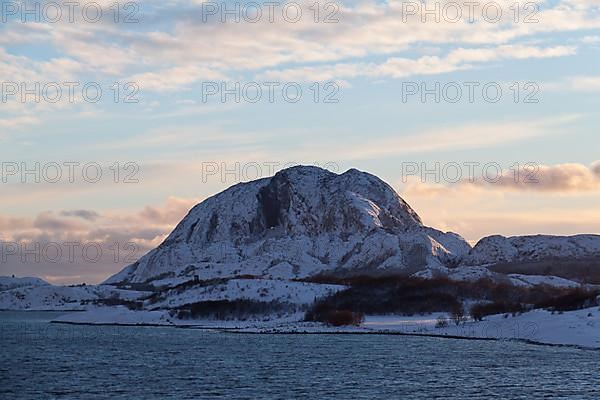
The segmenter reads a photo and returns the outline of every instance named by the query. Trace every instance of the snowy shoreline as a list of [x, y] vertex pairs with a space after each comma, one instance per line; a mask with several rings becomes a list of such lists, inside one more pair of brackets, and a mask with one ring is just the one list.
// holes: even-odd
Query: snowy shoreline
[[301, 321], [300, 314], [289, 315], [282, 318], [243, 321], [233, 320], [181, 320], [170, 317], [167, 313], [159, 311], [131, 311], [124, 308], [114, 309], [99, 309], [65, 314], [53, 319], [52, 323], [79, 325], [120, 326], [147, 326], [210, 330], [234, 333], [259, 334], [367, 334], [416, 336], [479, 340], [515, 340], [530, 343], [563, 346], [572, 346], [589, 349], [600, 349], [600, 308], [596, 307], [560, 313], [553, 313], [543, 310], [535, 310], [514, 316], [506, 315], [492, 315], [481, 321], [466, 321], [457, 325], [450, 320], [447, 326], [436, 326], [439, 318], [447, 318], [446, 314], [433, 314], [418, 316], [389, 315], [385, 316], [367, 316], [364, 323], [359, 326], [331, 327], [318, 323]]
[[224, 328], [195, 325], [175, 325], [153, 324], [146, 323], [142, 324], [108, 323], [91, 323], [59, 321], [51, 321], [51, 323], [58, 324], [81, 326], [112, 326], [135, 327], [158, 327], [182, 329], [197, 330], [204, 330], [217, 332], [247, 335], [371, 335], [402, 336], [436, 338], [445, 339], [481, 341], [495, 341], [518, 342], [542, 346], [575, 348], [585, 350], [591, 350], [600, 351], [600, 347], [590, 346], [568, 343], [551, 343], [521, 338], [509, 338], [477, 337], [428, 333], [411, 333], [394, 331], [378, 330], [335, 330], [324, 326], [322, 330], [316, 329], [311, 331], [305, 330], [252, 330], [241, 328]]

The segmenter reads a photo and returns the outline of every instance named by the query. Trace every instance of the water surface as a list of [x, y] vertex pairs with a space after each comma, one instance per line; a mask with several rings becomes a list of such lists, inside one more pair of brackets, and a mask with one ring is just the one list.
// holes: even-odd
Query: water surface
[[48, 323], [57, 313], [0, 312], [0, 399], [90, 399], [94, 398], [151, 399], [415, 399], [431, 398], [484, 399], [492, 398], [513, 399], [553, 398], [586, 399], [600, 398], [599, 388], [600, 352], [575, 348], [542, 346], [516, 342], [480, 341], [385, 335], [256, 335], [155, 327], [78, 326]]

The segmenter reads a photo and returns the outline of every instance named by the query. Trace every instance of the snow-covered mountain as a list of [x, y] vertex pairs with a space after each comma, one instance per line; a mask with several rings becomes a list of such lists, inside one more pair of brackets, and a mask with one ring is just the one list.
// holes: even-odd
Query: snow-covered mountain
[[507, 237], [496, 235], [483, 238], [478, 242], [464, 259], [461, 264], [470, 265], [478, 265], [511, 262], [518, 262], [537, 261], [555, 258], [566, 258], [573, 259], [589, 257], [600, 257], [600, 235], [584, 234], [586, 235], [564, 236], [538, 235]]
[[414, 272], [429, 268], [438, 268], [457, 262], [471, 250], [469, 244], [457, 234], [443, 232], [424, 226], [415, 211], [387, 184], [375, 176], [353, 169], [339, 175], [317, 167], [299, 166], [281, 171], [272, 177], [236, 185], [206, 200], [194, 207], [160, 246], [106, 281], [107, 284], [179, 281], [196, 277], [202, 280], [248, 274], [264, 278], [289, 279], [306, 277], [322, 273], [346, 274], [360, 272], [375, 273], [397, 271]]

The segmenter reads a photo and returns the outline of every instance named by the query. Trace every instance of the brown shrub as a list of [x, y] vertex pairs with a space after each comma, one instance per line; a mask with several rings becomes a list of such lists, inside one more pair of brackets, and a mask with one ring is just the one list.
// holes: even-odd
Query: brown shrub
[[600, 284], [600, 257], [591, 257], [576, 259], [565, 257], [557, 257], [525, 262], [520, 262], [500, 263], [490, 267], [491, 271], [507, 274], [516, 273], [530, 275], [552, 275], [576, 281], [582, 283]]
[[471, 315], [476, 319], [482, 319], [485, 315], [523, 312], [533, 308], [547, 308], [563, 311], [594, 305], [598, 291], [587, 291], [576, 288], [560, 288], [544, 285], [529, 287], [515, 286], [503, 281], [494, 281], [490, 279], [480, 279], [476, 281], [452, 281], [445, 277], [426, 279], [392, 275], [375, 277], [363, 276], [355, 276], [342, 278], [335, 282], [331, 276], [319, 276], [319, 280], [348, 285], [348, 288], [317, 301], [306, 314], [306, 320], [325, 322], [332, 311], [339, 310], [348, 310], [369, 315], [402, 314], [406, 315], [423, 314], [435, 312], [447, 312], [452, 314], [456, 323], [460, 323], [464, 318], [464, 312], [461, 312], [462, 305], [469, 301], [475, 300], [480, 302], [471, 308]]
[[336, 310], [329, 313], [325, 322], [329, 325], [338, 327], [341, 326], [347, 326], [352, 325], [357, 326], [364, 322], [364, 314], [360, 313], [356, 313], [348, 310]]
[[514, 313], [526, 311], [523, 305], [518, 303], [510, 303], [499, 301], [495, 302], [489, 303], [482, 303], [476, 304], [472, 306], [470, 311], [472, 318], [480, 322], [485, 316], [489, 315], [509, 313]]
[[594, 306], [597, 304], [596, 300], [597, 292], [578, 288], [565, 291], [565, 293], [557, 297], [545, 299], [535, 304], [536, 308], [542, 308], [549, 309], [553, 311], [570, 311]]

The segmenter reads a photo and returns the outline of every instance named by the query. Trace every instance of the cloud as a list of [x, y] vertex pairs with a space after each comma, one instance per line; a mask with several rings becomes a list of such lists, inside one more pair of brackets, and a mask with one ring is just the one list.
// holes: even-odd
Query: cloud
[[0, 215], [0, 239], [5, 240], [9, 237], [7, 232], [14, 231], [21, 229], [26, 229], [31, 228], [31, 222], [29, 219], [22, 217], [16, 217], [4, 216]]
[[75, 210], [63, 211], [59, 214], [62, 216], [73, 217], [78, 217], [89, 221], [93, 221], [97, 219], [97, 218], [101, 216], [96, 212], [92, 210], [86, 210], [80, 209], [82, 210]]
[[541, 89], [546, 92], [571, 92], [594, 93], [600, 91], [600, 75], [577, 75], [575, 76], [569, 76], [555, 81], [541, 82], [539, 85]]
[[[539, 23], [513, 23], [513, 13], [507, 11], [511, 1], [499, 1], [505, 12], [500, 23], [488, 23], [479, 18], [473, 24], [468, 21], [468, 6], [462, 6], [463, 19], [457, 23], [429, 18], [424, 24], [418, 15], [407, 20], [403, 18], [403, 1], [363, 1], [339, 6], [336, 16], [338, 23], [315, 23], [309, 10], [312, 1], [299, 1], [306, 14], [298, 23], [287, 22], [279, 15], [272, 23], [265, 17], [257, 23], [223, 23], [216, 17], [206, 22], [202, 22], [202, 2], [172, 2], [167, 5], [148, 3], [140, 13], [140, 23], [129, 25], [115, 24], [108, 18], [94, 25], [79, 19], [74, 23], [40, 24], [33, 29], [14, 21], [7, 24], [5, 31], [14, 32], [26, 30], [28, 35], [35, 35], [35, 43], [43, 43], [78, 68], [80, 73], [91, 72], [105, 77], [131, 77], [149, 90], [168, 91], [205, 79], [234, 75], [238, 72], [261, 73], [261, 69], [270, 69], [291, 65], [318, 70], [341, 69], [345, 64], [367, 66], [366, 57], [387, 56], [390, 64], [381, 66], [380, 74], [404, 74], [403, 69], [429, 65], [430, 72], [454, 70], [467, 61], [440, 60], [441, 66], [433, 59], [412, 60], [391, 55], [411, 50], [446, 45], [457, 47], [499, 45], [500, 51], [493, 54], [488, 50], [467, 54], [476, 62], [496, 57], [517, 58], [544, 57], [572, 54], [572, 50], [562, 46], [553, 47], [554, 55], [546, 50], [508, 44], [518, 39], [551, 32], [588, 30], [600, 27], [600, 22], [593, 13], [594, 3], [564, 2], [543, 4], [538, 14]], [[4, 80], [12, 75], [3, 73]], [[53, 71], [48, 65], [44, 72]]]
[[569, 87], [575, 91], [592, 92], [596, 92], [600, 91], [600, 76], [577, 76], [568, 79]]
[[[571, 114], [536, 120], [525, 120], [506, 122], [491, 122], [467, 124], [449, 127], [442, 127], [431, 130], [385, 137], [380, 139], [371, 138], [367, 141], [338, 143], [331, 143], [327, 148], [335, 148], [335, 160], [351, 160], [372, 159], [411, 154], [423, 154], [447, 151], [488, 148], [524, 141], [564, 132], [563, 126], [579, 118], [579, 116]], [[314, 156], [323, 154], [323, 159], [327, 159], [327, 153], [331, 159], [331, 152], [324, 153], [320, 147], [305, 147], [297, 149], [297, 158], [307, 154]]]
[[198, 200], [170, 197], [162, 206], [147, 206], [137, 212], [127, 212], [115, 210], [107, 210], [101, 214], [92, 210], [70, 210], [57, 213], [45, 211], [32, 218], [19, 218], [0, 216], [0, 229], [3, 233], [0, 251], [3, 261], [0, 266], [0, 275], [11, 274], [42, 276], [52, 276], [55, 282], [66, 283], [77, 283], [82, 282], [97, 283], [105, 279], [158, 245]]
[[[520, 164], [518, 170], [512, 168], [498, 171], [495, 167], [485, 172], [481, 162], [467, 170], [466, 166], [459, 171], [460, 175], [453, 171], [447, 173], [452, 175], [452, 181], [445, 181], [442, 163], [438, 169], [432, 165], [418, 166], [418, 171], [403, 177], [402, 190], [421, 196], [432, 197], [444, 197], [449, 194], [454, 193], [467, 194], [475, 196], [482, 191], [504, 193], [510, 192], [519, 193], [553, 193], [559, 195], [573, 195], [586, 194], [600, 191], [600, 161], [596, 161], [588, 166], [577, 163], [567, 163], [552, 165], [539, 165], [535, 163]], [[419, 173], [426, 168], [430, 174]], [[459, 176], [459, 180], [454, 180], [455, 176]]]
[[587, 44], [600, 44], [600, 36], [584, 36], [581, 40], [582, 43]]
[[536, 58], [547, 58], [573, 55], [577, 51], [574, 46], [541, 47], [518, 45], [504, 45], [493, 48], [459, 48], [451, 51], [446, 57], [432, 56], [423, 56], [417, 59], [393, 57], [380, 64], [369, 63], [341, 64], [326, 66], [293, 68], [281, 70], [269, 70], [259, 75], [259, 79], [268, 80], [295, 81], [334, 81], [359, 77], [365, 77], [373, 79], [379, 79], [388, 77], [397, 79], [417, 75], [434, 75], [475, 68], [476, 64], [487, 63], [500, 60]]
[[25, 24], [21, 23], [12, 23], [8, 22], [2, 24], [6, 26], [10, 26], [10, 28], [2, 30], [2, 35], [0, 35], [0, 45], [9, 45], [41, 42], [49, 40], [52, 28], [50, 24], [34, 23]]
[[517, 175], [512, 171], [504, 171], [501, 178], [497, 181], [488, 180], [481, 178], [475, 179], [473, 183], [476, 185], [499, 190], [536, 191], [544, 192], [565, 193], [588, 191], [596, 191], [600, 190], [600, 161], [597, 161], [589, 166], [576, 163], [569, 163], [553, 165], [539, 165], [531, 164], [531, 166], [526, 168], [522, 167]]
[[600, 161], [595, 161], [597, 162], [592, 163], [590, 167], [591, 171], [597, 176], [600, 176]]
[[486, 235], [499, 234], [507, 236], [533, 234], [569, 235], [583, 233], [596, 233], [600, 231], [600, 212], [597, 207], [598, 191], [588, 190], [587, 183], [575, 189], [572, 184], [567, 183], [567, 191], [555, 182], [550, 185], [552, 189], [539, 187], [536, 191], [533, 184], [531, 188], [515, 187], [509, 188], [497, 185], [483, 185], [464, 182], [457, 184], [449, 184], [422, 183], [419, 177], [413, 177], [406, 183], [398, 182], [396, 186], [400, 194], [419, 214], [426, 225], [449, 231], [457, 232], [470, 241], [475, 242]]
[[167, 91], [174, 91], [198, 81], [222, 81], [226, 79], [226, 75], [210, 69], [206, 67], [202, 67], [187, 65], [188, 66], [175, 67], [155, 72], [148, 72], [134, 75], [126, 78], [127, 82], [136, 82], [142, 90], [156, 91], [160, 92]]
[[5, 49], [0, 46], [0, 73], [2, 77], [2, 82], [13, 82], [18, 84], [27, 83], [30, 90], [37, 81], [43, 86], [45, 83], [54, 82], [60, 83], [72, 81], [77, 81], [77, 77], [85, 68], [84, 64], [67, 57], [51, 57], [44, 60], [35, 59], [22, 55], [15, 55], [10, 53]]
[[43, 212], [36, 217], [33, 222], [33, 227], [43, 232], [54, 232], [59, 233], [63, 235], [69, 232], [78, 232], [84, 229], [86, 225], [84, 225], [78, 221], [75, 221], [58, 217], [50, 212]]
[[165, 205], [161, 207], [146, 206], [139, 212], [138, 217], [143, 221], [151, 221], [155, 224], [161, 224], [169, 226], [173, 226], [180, 221], [185, 214], [190, 210], [192, 206], [199, 202], [198, 200], [192, 199], [185, 199], [174, 197], [169, 197]]
[[0, 128], [11, 129], [17, 129], [22, 128], [26, 126], [38, 124], [41, 122], [39, 118], [33, 116], [25, 115], [23, 116], [14, 117], [12, 118], [0, 119]]

